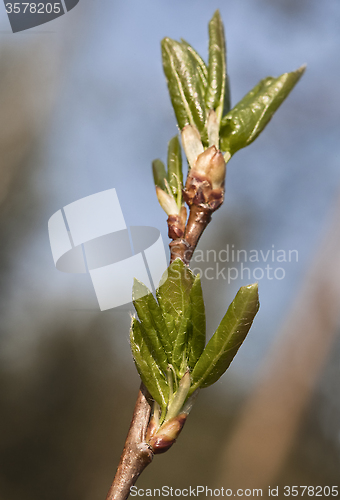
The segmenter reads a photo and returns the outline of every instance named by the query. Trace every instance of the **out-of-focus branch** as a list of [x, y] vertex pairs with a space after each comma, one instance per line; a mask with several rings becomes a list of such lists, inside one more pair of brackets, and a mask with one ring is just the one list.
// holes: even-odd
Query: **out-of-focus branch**
[[18, 50], [14, 44], [3, 45], [0, 60], [0, 106], [1, 110], [0, 133], [0, 208], [6, 200], [16, 179], [21, 173], [21, 168], [36, 145], [39, 135], [43, 132], [46, 121], [49, 117], [55, 99], [59, 62], [60, 50], [51, 51], [44, 45], [31, 42]]
[[339, 320], [340, 300], [340, 226], [339, 221], [340, 197], [319, 250], [310, 268], [292, 309], [277, 339], [267, 356], [267, 362], [260, 376], [256, 387], [243, 409], [232, 437], [224, 451], [216, 484], [227, 483], [229, 488], [265, 488], [274, 481], [285, 461], [301, 423], [302, 417], [311, 396], [314, 386], [329, 352]]

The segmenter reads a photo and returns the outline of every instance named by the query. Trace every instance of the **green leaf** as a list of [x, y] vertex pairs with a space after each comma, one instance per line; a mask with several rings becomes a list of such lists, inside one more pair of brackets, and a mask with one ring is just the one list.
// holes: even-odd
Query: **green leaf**
[[[188, 338], [192, 335], [191, 330], [192, 330], [191, 315], [191, 305], [189, 305], [182, 316], [178, 326], [177, 335], [174, 343], [173, 350], [173, 355], [172, 357], [174, 366], [178, 369], [180, 369], [184, 359], [186, 364], [187, 353], [188, 343]], [[184, 367], [184, 372], [187, 370], [187, 366]], [[184, 373], [179, 375], [183, 376]]]
[[221, 322], [215, 333], [208, 343], [193, 370], [191, 375], [192, 385], [189, 393], [193, 393], [198, 387], [206, 387], [217, 381], [227, 369], [245, 338], [250, 328], [259, 307], [258, 294], [258, 285], [256, 283], [252, 285], [241, 287], [235, 298], [229, 307], [227, 312]]
[[205, 309], [201, 285], [200, 275], [197, 275], [193, 284], [190, 295], [191, 306], [192, 310], [191, 311], [192, 333], [191, 338], [189, 335], [189, 359], [188, 363], [190, 368], [193, 368], [204, 350], [206, 334], [206, 326]]
[[166, 326], [168, 334], [170, 338], [171, 342], [174, 342], [177, 336], [177, 332], [175, 323], [174, 319], [171, 314], [164, 312], [163, 311], [163, 316]]
[[208, 85], [205, 98], [207, 109], [214, 109], [216, 112], [218, 123], [221, 121], [224, 103], [225, 89], [226, 65], [226, 48], [223, 24], [221, 18], [219, 11], [217, 10], [213, 16], [209, 24], [209, 54], [208, 77]]
[[201, 57], [190, 44], [183, 39], [181, 39], [182, 45], [186, 48], [190, 55], [192, 59], [193, 64], [198, 76], [202, 92], [202, 95], [205, 95], [208, 84], [208, 69], [204, 61]]
[[284, 74], [277, 78], [269, 77], [262, 80], [222, 119], [220, 132], [221, 148], [224, 151], [229, 151], [231, 155], [240, 149], [248, 145], [255, 140], [265, 127], [272, 117], [275, 112], [297, 83], [306, 69], [304, 66], [293, 72]]
[[202, 141], [207, 142], [206, 121], [206, 109], [198, 77], [192, 62], [192, 59], [185, 47], [180, 43], [165, 37], [162, 41], [162, 54], [164, 72], [167, 79], [170, 96], [175, 113], [179, 128], [181, 129], [188, 124], [195, 125], [198, 129], [202, 137]]
[[142, 329], [140, 324], [136, 318], [133, 318], [130, 333], [130, 343], [133, 356], [139, 374], [144, 384], [154, 399], [162, 408], [166, 407], [168, 401], [169, 395], [168, 387], [163, 374], [159, 366], [151, 354], [142, 335]]
[[151, 313], [151, 309], [155, 315], [157, 303], [153, 305], [154, 298], [152, 294], [144, 284], [135, 279], [133, 286], [133, 303], [141, 323], [141, 333], [148, 348], [152, 356], [155, 360], [162, 371], [166, 373], [168, 365], [171, 361], [166, 354], [165, 347], [168, 353], [171, 352], [171, 345], [169, 346], [167, 340], [168, 340], [163, 332], [158, 332], [155, 326]]
[[168, 180], [170, 188], [176, 200], [179, 205], [181, 204], [182, 192], [183, 177], [182, 170], [182, 162], [181, 149], [179, 141], [178, 136], [174, 136], [169, 142], [168, 147]]
[[190, 305], [190, 293], [194, 280], [194, 276], [191, 270], [178, 258], [168, 267], [162, 279], [162, 283], [156, 292], [157, 298], [164, 315], [171, 315], [175, 323], [175, 325]]
[[229, 112], [231, 108], [231, 104], [230, 87], [230, 80], [228, 74], [226, 74], [225, 79], [225, 93], [223, 107], [223, 116]]
[[172, 349], [173, 351], [171, 336], [171, 330], [169, 335], [168, 326], [164, 318], [160, 307], [151, 292], [148, 297], [148, 301], [149, 311], [151, 316], [152, 322], [156, 329], [160, 340], [162, 344], [168, 360], [170, 364], [172, 361]]
[[167, 177], [165, 167], [163, 162], [159, 159], [155, 159], [152, 163], [153, 176], [154, 180], [154, 184], [159, 187], [163, 190], [165, 190], [165, 183], [164, 181]]

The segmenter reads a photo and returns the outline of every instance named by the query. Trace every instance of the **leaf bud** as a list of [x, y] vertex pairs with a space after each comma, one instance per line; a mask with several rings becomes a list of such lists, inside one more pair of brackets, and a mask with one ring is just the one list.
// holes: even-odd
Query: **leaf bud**
[[202, 177], [202, 180], [207, 180], [211, 185], [213, 190], [222, 187], [223, 187], [225, 179], [226, 173], [226, 164], [222, 153], [213, 145], [199, 155], [196, 161], [192, 174], [197, 176]]
[[202, 143], [200, 134], [196, 127], [191, 125], [187, 125], [182, 129], [181, 136], [183, 147], [187, 158], [189, 163], [190, 168], [194, 168], [196, 161], [197, 157], [205, 150]]
[[158, 430], [157, 433], [153, 434], [149, 442], [154, 454], [158, 454], [166, 452], [174, 443], [179, 435], [185, 423], [187, 418], [186, 414], [182, 413], [164, 423]]
[[161, 187], [156, 186], [156, 194], [159, 202], [161, 206], [168, 216], [173, 215], [179, 215], [180, 213], [180, 208], [178, 207], [176, 202], [173, 196], [170, 195], [160, 188]]

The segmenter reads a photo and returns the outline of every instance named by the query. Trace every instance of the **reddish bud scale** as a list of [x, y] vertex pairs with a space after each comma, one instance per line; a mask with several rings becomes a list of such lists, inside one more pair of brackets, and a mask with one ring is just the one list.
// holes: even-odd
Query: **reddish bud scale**
[[183, 198], [190, 207], [193, 205], [199, 205], [206, 208], [212, 212], [218, 209], [224, 201], [224, 184], [219, 188], [213, 189], [209, 181], [201, 175], [193, 171], [189, 174], [183, 194]]
[[184, 425], [188, 415], [183, 413], [166, 422], [158, 429], [157, 433], [152, 436], [149, 442], [154, 454], [160, 454], [165, 452], [173, 445], [180, 433]]
[[187, 216], [187, 212], [185, 207], [184, 204], [181, 208], [180, 213], [179, 215], [169, 215], [168, 220], [167, 218], [168, 228], [168, 235], [170, 239], [174, 240], [183, 237], [185, 229], [185, 225]]
[[157, 424], [156, 419], [152, 416], [148, 425], [146, 436], [146, 442], [149, 442], [152, 437], [155, 433], [157, 429]]
[[189, 206], [196, 205], [214, 212], [223, 203], [224, 195], [224, 186], [226, 170], [225, 162], [222, 154], [215, 146], [211, 146], [201, 154], [198, 157], [193, 168], [190, 170], [183, 194], [185, 200]]

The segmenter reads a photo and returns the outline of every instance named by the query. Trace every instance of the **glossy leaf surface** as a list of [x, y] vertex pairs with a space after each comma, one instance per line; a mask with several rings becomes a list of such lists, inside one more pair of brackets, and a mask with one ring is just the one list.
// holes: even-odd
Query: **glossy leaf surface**
[[198, 76], [202, 91], [202, 95], [205, 95], [208, 84], [208, 69], [204, 61], [201, 57], [190, 44], [183, 39], [181, 39], [182, 44], [187, 50], [192, 59], [193, 64]]
[[284, 74], [277, 78], [269, 77], [262, 80], [222, 119], [220, 133], [220, 142], [222, 151], [229, 151], [232, 155], [238, 150], [248, 145], [255, 140], [265, 127], [272, 117], [275, 112], [294, 87], [301, 77], [306, 67], [302, 67], [293, 72]]
[[155, 186], [157, 186], [163, 190], [165, 190], [165, 182], [164, 182], [167, 177], [165, 166], [163, 162], [159, 159], [157, 159], [152, 162], [152, 166], [154, 182]]
[[214, 15], [209, 24], [209, 54], [208, 77], [208, 84], [205, 98], [207, 109], [214, 109], [216, 112], [218, 123], [221, 121], [224, 104], [226, 69], [226, 48], [223, 24], [221, 18], [219, 11], [217, 10]]
[[167, 314], [171, 316], [176, 324], [180, 317], [190, 305], [190, 293], [194, 280], [194, 276], [191, 270], [178, 258], [168, 267], [168, 269], [166, 273], [167, 277], [156, 292], [158, 301], [162, 309], [163, 314]]
[[192, 385], [190, 393], [200, 387], [206, 387], [217, 381], [227, 369], [245, 338], [250, 328], [259, 307], [258, 294], [258, 285], [254, 284], [245, 287], [241, 287], [235, 298], [229, 307], [227, 312], [221, 322], [215, 333], [208, 343], [193, 370], [191, 375]]
[[205, 127], [206, 121], [206, 109], [200, 83], [192, 61], [192, 59], [185, 46], [169, 38], [162, 39], [162, 53], [164, 73], [167, 79], [169, 92], [171, 100], [175, 113], [179, 128], [182, 129], [187, 124], [196, 125], [201, 134], [202, 140], [207, 140], [207, 135]]
[[[176, 338], [173, 345], [173, 353], [172, 360], [173, 358], [173, 363], [177, 369], [181, 369], [180, 368], [182, 364], [186, 359], [188, 348], [188, 339], [191, 333], [192, 328], [191, 319], [191, 305], [185, 310], [185, 311], [178, 325]], [[186, 371], [186, 365], [184, 371]], [[183, 372], [182, 376], [185, 374]]]
[[192, 335], [188, 337], [189, 362], [188, 363], [190, 368], [193, 368], [204, 350], [206, 335], [206, 326], [205, 309], [201, 285], [201, 281], [199, 276], [196, 276], [190, 293], [191, 309]]
[[169, 142], [168, 147], [168, 156], [167, 160], [168, 166], [168, 180], [170, 188], [172, 192], [176, 199], [181, 198], [183, 178], [182, 169], [182, 162], [181, 149], [179, 141], [178, 136], [174, 136]]
[[172, 346], [160, 308], [150, 290], [142, 283], [135, 278], [133, 286], [133, 302], [140, 321], [144, 338], [152, 355], [165, 374], [168, 366], [171, 361]]
[[137, 319], [133, 317], [130, 333], [130, 343], [133, 356], [137, 369], [141, 378], [151, 395], [158, 403], [162, 408], [166, 407], [169, 395], [168, 391], [168, 387], [161, 369], [152, 355], [144, 339], [141, 326]]

